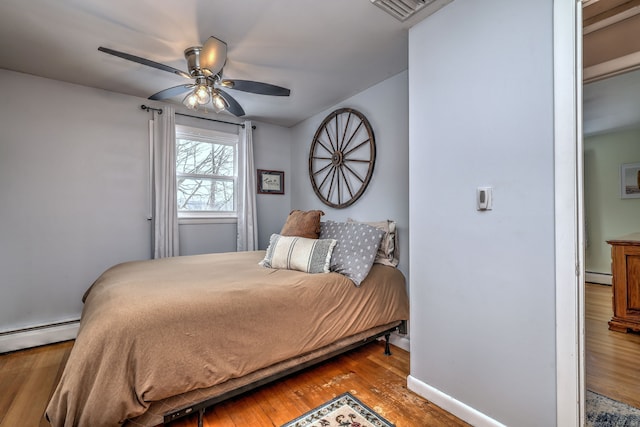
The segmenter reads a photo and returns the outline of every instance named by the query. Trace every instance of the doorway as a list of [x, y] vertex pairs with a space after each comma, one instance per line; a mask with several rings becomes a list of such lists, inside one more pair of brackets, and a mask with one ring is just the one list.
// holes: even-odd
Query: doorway
[[587, 411], [595, 395], [640, 408], [640, 371], [634, 362], [640, 358], [640, 334], [628, 334], [609, 331], [607, 324], [612, 315], [611, 254], [607, 240], [640, 231], [640, 199], [630, 200], [622, 198], [620, 176], [621, 166], [627, 163], [640, 162], [640, 58], [640, 2], [625, 0], [588, 0], [583, 3], [583, 53], [584, 73], [583, 104], [584, 219], [585, 225], [585, 356]]

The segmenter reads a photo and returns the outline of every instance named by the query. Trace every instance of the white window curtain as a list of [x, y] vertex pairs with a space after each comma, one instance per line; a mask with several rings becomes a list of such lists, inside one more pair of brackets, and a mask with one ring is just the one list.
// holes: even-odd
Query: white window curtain
[[165, 106], [161, 114], [154, 112], [153, 142], [153, 166], [152, 170], [153, 190], [153, 258], [161, 258], [179, 255], [179, 241], [178, 236], [176, 172], [175, 125], [175, 109], [171, 106]]
[[241, 130], [239, 146], [238, 171], [237, 236], [237, 251], [252, 251], [258, 249], [258, 238], [256, 204], [256, 172], [254, 166], [253, 148], [252, 125], [251, 121], [244, 121], [244, 126]]

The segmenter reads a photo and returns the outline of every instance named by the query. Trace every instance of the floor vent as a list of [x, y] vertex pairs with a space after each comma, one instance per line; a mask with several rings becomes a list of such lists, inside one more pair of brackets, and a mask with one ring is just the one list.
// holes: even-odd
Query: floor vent
[[426, 6], [434, 2], [436, 0], [371, 0], [371, 2], [395, 18], [403, 22], [405, 21]]

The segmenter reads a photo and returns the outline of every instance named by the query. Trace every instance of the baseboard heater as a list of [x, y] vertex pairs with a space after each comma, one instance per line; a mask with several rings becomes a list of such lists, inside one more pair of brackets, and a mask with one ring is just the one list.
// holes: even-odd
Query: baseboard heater
[[602, 284], [608, 285], [612, 285], [612, 274], [602, 273], [593, 272], [585, 271], [585, 280], [586, 282]]
[[64, 321], [18, 329], [4, 332], [0, 332], [0, 353], [4, 353], [63, 341], [71, 340], [76, 338], [79, 326], [79, 319], [72, 319]]

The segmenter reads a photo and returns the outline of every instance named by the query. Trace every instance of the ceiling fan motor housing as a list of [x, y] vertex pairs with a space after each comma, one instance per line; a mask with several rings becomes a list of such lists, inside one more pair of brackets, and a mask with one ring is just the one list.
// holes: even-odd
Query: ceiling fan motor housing
[[226, 43], [212, 36], [207, 40], [203, 46], [195, 46], [185, 49], [184, 53], [191, 76], [196, 77], [202, 76], [209, 77], [220, 73], [226, 62], [227, 56], [227, 47]]
[[[184, 54], [187, 64], [190, 75], [194, 77], [206, 76], [208, 70], [202, 70], [200, 63], [200, 54], [202, 50], [201, 46], [188, 47], [190, 48], [185, 49]], [[212, 74], [209, 71], [208, 75]]]

